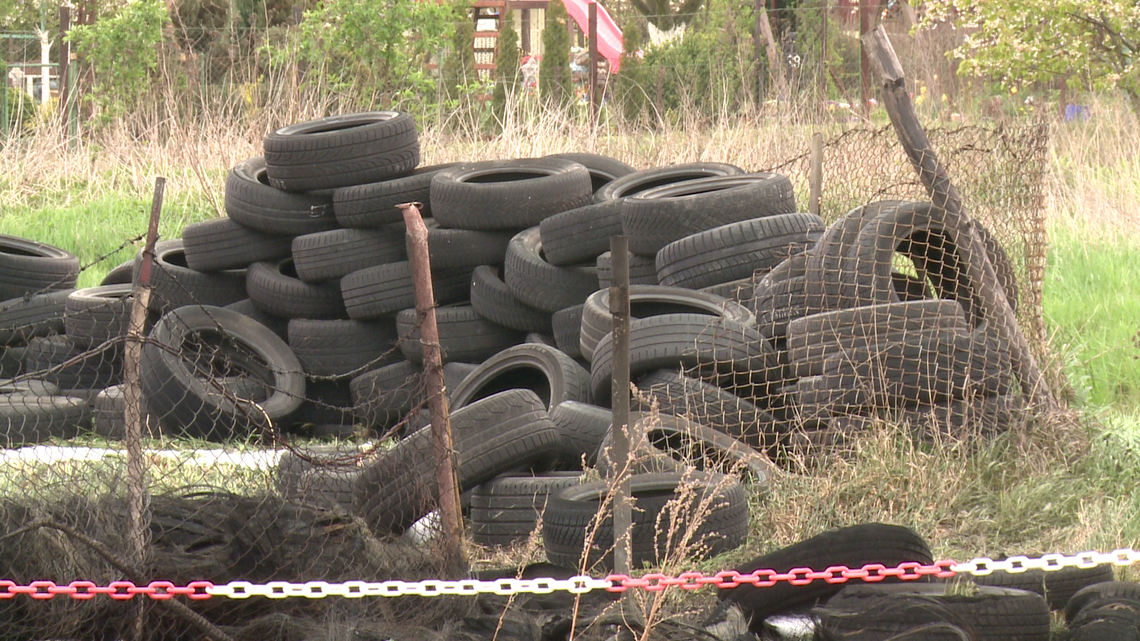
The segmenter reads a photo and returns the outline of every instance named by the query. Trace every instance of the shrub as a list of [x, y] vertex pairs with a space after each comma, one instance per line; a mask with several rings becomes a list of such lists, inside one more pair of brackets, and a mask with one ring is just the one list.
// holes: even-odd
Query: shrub
[[571, 44], [568, 29], [569, 17], [561, 0], [552, 0], [546, 12], [546, 19], [543, 34], [543, 54], [539, 74], [539, 83], [540, 95], [547, 104], [558, 107], [563, 107], [569, 104], [574, 95], [572, 83], [572, 73], [570, 67], [570, 52]]

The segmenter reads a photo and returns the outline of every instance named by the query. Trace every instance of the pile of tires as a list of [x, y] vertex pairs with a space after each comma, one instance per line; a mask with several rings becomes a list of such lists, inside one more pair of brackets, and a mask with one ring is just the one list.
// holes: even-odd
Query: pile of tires
[[[789, 179], [718, 163], [694, 163], [639, 170], [604, 156], [581, 154], [421, 167], [416, 125], [407, 113], [373, 112], [316, 120], [275, 130], [264, 141], [264, 155], [237, 164], [225, 182], [226, 217], [188, 226], [180, 239], [161, 241], [155, 250], [141, 386], [151, 425], [169, 434], [221, 441], [274, 433], [342, 436], [365, 433], [400, 439], [397, 445], [341, 465], [302, 453], [304, 472], [281, 471], [281, 491], [292, 498], [353, 511], [380, 532], [401, 534], [436, 507], [418, 320], [400, 203], [419, 201], [426, 220], [440, 343], [461, 477], [476, 540], [493, 546], [520, 541], [542, 525], [548, 556], [583, 566], [607, 563], [605, 520], [591, 522], [600, 540], [582, 540], [585, 514], [609, 503], [607, 487], [579, 483], [575, 474], [594, 466], [607, 473], [627, 468], [658, 516], [684, 495], [715, 506], [712, 530], [697, 537], [703, 549], [718, 552], [742, 542], [748, 517], [739, 482], [763, 486], [772, 458], [793, 447], [838, 443], [878, 417], [901, 418], [929, 432], [1000, 431], [1018, 407], [1008, 348], [979, 319], [976, 286], [965, 278], [971, 247], [952, 238], [929, 203], [881, 202], [856, 209], [828, 228], [819, 216], [798, 212]], [[121, 356], [132, 288], [146, 270], [140, 257], [115, 269], [97, 289], [71, 291], [78, 265], [58, 250], [0, 238], [0, 258], [21, 264], [14, 282], [0, 285], [14, 300], [0, 306], [3, 376], [27, 375], [54, 384], [4, 393], [8, 406], [56, 404], [38, 399], [81, 399], [85, 413], [61, 432], [24, 426], [31, 409], [7, 412], [9, 442], [32, 442], [85, 429], [95, 403], [95, 418], [122, 416]], [[613, 272], [608, 240], [619, 233], [629, 239], [634, 444], [628, 461], [614, 461], [608, 442], [614, 361], [608, 286]], [[1017, 290], [1007, 256], [981, 226], [977, 228], [1012, 306]], [[654, 562], [675, 551], [635, 536], [635, 558]], [[122, 432], [122, 421], [96, 430], [111, 438]], [[100, 368], [83, 369], [95, 354]]]
[[[910, 424], [920, 437], [986, 435], [1001, 432], [1018, 421], [1023, 404], [1011, 369], [1009, 348], [980, 317], [978, 285], [968, 281], [965, 264], [978, 260], [968, 242], [959, 242], [943, 224], [940, 212], [927, 202], [884, 201], [857, 208], [833, 224], [813, 247], [758, 278], [751, 305], [757, 315], [759, 331], [769, 340], [786, 368], [786, 382], [766, 404], [789, 429], [789, 444], [800, 452], [819, 453], [837, 445], [878, 419]], [[1017, 283], [1007, 255], [982, 225], [974, 225], [1012, 308], [1017, 306]]]
[[[65, 250], [31, 240], [0, 234], [0, 446], [9, 447], [41, 442], [53, 437], [68, 438], [90, 429], [93, 414], [90, 401], [102, 388], [116, 384], [121, 376], [121, 352], [114, 349], [91, 351], [90, 346], [99, 344], [101, 337], [117, 330], [112, 323], [103, 324], [103, 307], [112, 307], [120, 292], [99, 291], [76, 292], [75, 287], [80, 268], [77, 258]], [[42, 372], [42, 376], [25, 376], [30, 371]]]

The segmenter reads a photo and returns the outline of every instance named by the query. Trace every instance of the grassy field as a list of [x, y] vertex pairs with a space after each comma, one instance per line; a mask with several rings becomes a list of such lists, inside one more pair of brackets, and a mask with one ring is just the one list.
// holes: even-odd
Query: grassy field
[[[934, 543], [939, 554], [960, 557], [982, 554], [1072, 551], [1093, 547], [1110, 549], [1140, 543], [1140, 492], [1134, 491], [1140, 466], [1140, 217], [1140, 122], [1134, 114], [1109, 101], [1095, 105], [1091, 123], [1056, 126], [1051, 139], [1048, 210], [1051, 241], [1044, 297], [1050, 356], [1063, 366], [1073, 413], [972, 449], [953, 443], [919, 447], [887, 425], [863, 441], [852, 460], [834, 460], [813, 474], [778, 477], [769, 498], [754, 509], [754, 537], [746, 555], [829, 528], [873, 519], [913, 525]], [[84, 273], [81, 285], [94, 285], [116, 264], [134, 254], [135, 246], [113, 251], [145, 230], [154, 175], [168, 177], [162, 233], [173, 238], [185, 224], [219, 215], [226, 169], [256, 152], [258, 132], [206, 122], [196, 134], [149, 143], [111, 132], [97, 144], [88, 142], [69, 147], [41, 138], [19, 142], [0, 151], [0, 233], [27, 236], [74, 250], [85, 264], [111, 253]], [[760, 122], [684, 127], [630, 137], [570, 125], [539, 128], [522, 125], [497, 139], [457, 138], [438, 132], [424, 132], [424, 164], [449, 160], [531, 156], [573, 149], [608, 153], [641, 167], [693, 160], [730, 161], [745, 167], [763, 166], [806, 140], [811, 128], [799, 122]]]

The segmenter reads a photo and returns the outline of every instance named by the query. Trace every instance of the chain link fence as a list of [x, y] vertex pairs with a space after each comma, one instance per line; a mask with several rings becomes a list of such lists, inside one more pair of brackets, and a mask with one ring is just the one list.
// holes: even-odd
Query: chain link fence
[[[856, 127], [823, 142], [819, 215], [809, 213], [811, 156], [807, 150], [753, 174], [714, 162], [641, 171], [593, 156], [445, 167], [397, 174], [324, 192], [281, 182], [317, 176], [319, 162], [270, 186], [265, 167], [289, 158], [255, 159], [236, 167], [227, 182], [227, 218], [197, 224], [156, 245], [138, 344], [129, 335], [143, 255], [113, 270], [98, 288], [74, 289], [80, 265], [64, 251], [7, 236], [0, 252], [6, 272], [0, 313], [0, 426], [6, 443], [0, 490], [0, 576], [12, 581], [276, 581], [415, 580], [449, 573], [439, 546], [438, 498], [420, 329], [404, 232], [392, 205], [414, 198], [425, 202], [439, 333], [459, 477], [475, 556], [489, 563], [545, 556], [561, 566], [596, 572], [612, 566], [613, 520], [596, 517], [610, 501], [606, 474], [634, 472], [634, 564], [683, 564], [742, 545], [748, 534], [747, 497], [780, 468], [801, 473], [820, 451], [832, 455], [872, 420], [908, 421], [920, 438], [976, 439], [1020, 426], [1024, 402], [1005, 339], [980, 313], [976, 288], [964, 267], [977, 257], [931, 205], [890, 128]], [[0, 619], [13, 638], [173, 638], [343, 627], [347, 621], [437, 626], [471, 606], [448, 598], [425, 607], [420, 599], [228, 600], [134, 606], [106, 599], [37, 601], [0, 599]], [[961, 193], [1006, 297], [1041, 358], [1041, 289], [1046, 247], [1042, 194], [1047, 128], [963, 127], [928, 132]], [[613, 351], [608, 302], [608, 237], [623, 232], [630, 238], [633, 457], [627, 462], [608, 459]]]

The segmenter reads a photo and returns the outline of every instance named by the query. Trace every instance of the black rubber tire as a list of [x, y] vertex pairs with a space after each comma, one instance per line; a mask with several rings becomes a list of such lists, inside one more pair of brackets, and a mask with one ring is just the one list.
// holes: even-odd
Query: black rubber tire
[[23, 394], [41, 396], [66, 396], [56, 384], [40, 379], [30, 378], [20, 380], [0, 379], [0, 395], [19, 395]]
[[1140, 608], [1140, 583], [1110, 580], [1101, 582], [1091, 583], [1073, 593], [1065, 604], [1063, 609], [1066, 622], [1072, 622], [1085, 609], [1103, 603], [1115, 602], [1128, 603]]
[[511, 240], [506, 253], [504, 269], [504, 280], [513, 295], [522, 302], [532, 307], [551, 313], [581, 303], [592, 293], [598, 289], [597, 270], [594, 265], [582, 265], [570, 267], [557, 267], [543, 260], [541, 242], [538, 227], [532, 227], [519, 233]]
[[581, 164], [589, 171], [591, 179], [591, 191], [595, 193], [604, 186], [617, 179], [635, 172], [635, 168], [615, 158], [593, 153], [559, 153], [546, 156], [546, 158], [550, 158], [567, 160]]
[[[688, 469], [734, 475], [750, 479], [750, 491], [757, 495], [765, 494], [775, 469], [771, 461], [763, 454], [747, 444], [727, 434], [683, 417], [662, 413], [632, 412], [629, 421], [634, 428], [635, 440], [631, 443], [632, 473], [679, 472]], [[603, 478], [612, 478], [625, 465], [616, 465], [613, 458], [612, 429], [606, 432], [596, 454], [596, 468]]]
[[573, 358], [578, 359], [582, 358], [580, 342], [583, 309], [585, 304], [570, 307], [554, 313], [551, 318], [553, 334], [556, 346], [562, 351]]
[[481, 317], [503, 326], [517, 331], [549, 334], [553, 332], [550, 313], [524, 304], [515, 297], [501, 277], [502, 269], [486, 265], [482, 265], [475, 268], [471, 279], [470, 300], [471, 306]]
[[639, 170], [616, 179], [605, 185], [594, 194], [594, 202], [599, 203], [621, 200], [654, 188], [699, 179], [739, 175], [745, 173], [743, 169], [733, 165], [722, 163], [694, 162]]
[[416, 168], [410, 175], [385, 181], [358, 185], [337, 189], [333, 194], [333, 206], [338, 223], [345, 228], [377, 228], [392, 224], [403, 224], [402, 214], [396, 206], [401, 204], [415, 202], [421, 203], [421, 215], [426, 218], [431, 216], [430, 186], [435, 174], [456, 164], [449, 163]]
[[334, 214], [331, 196], [327, 193], [288, 193], [270, 185], [264, 157], [258, 156], [239, 163], [227, 176], [224, 201], [226, 213], [233, 220], [247, 227], [267, 233], [296, 236], [334, 229], [338, 226]]
[[467, 377], [478, 368], [479, 364], [473, 363], [450, 362], [444, 364], [443, 369], [446, 387], [449, 391], [454, 389]]
[[755, 448], [766, 448], [774, 445], [777, 435], [777, 424], [773, 417], [753, 404], [704, 381], [683, 375], [674, 369], [660, 369], [637, 377], [636, 384], [640, 394], [634, 394], [630, 407], [648, 413], [654, 405], [664, 414], [684, 417], [695, 423], [721, 431]]
[[[696, 473], [691, 475], [673, 474], [639, 474], [629, 478], [631, 497], [638, 509], [633, 511], [630, 563], [637, 568], [646, 563], [654, 564], [677, 555], [676, 542], [658, 528], [678, 527], [677, 536], [691, 533], [686, 558], [701, 560], [741, 546], [748, 535], [748, 507], [744, 488], [737, 482], [715, 475]], [[612, 511], [600, 519], [596, 517], [610, 486], [606, 482], [593, 482], [572, 486], [551, 497], [544, 515], [542, 531], [546, 555], [550, 562], [564, 567], [581, 568], [588, 572], [611, 568], [614, 540]], [[696, 516], [702, 519], [698, 525], [689, 523]]]
[[762, 288], [757, 286], [752, 292], [760, 295], [752, 300], [752, 306], [757, 316], [757, 326], [763, 336], [770, 340], [785, 339], [788, 323], [793, 320], [809, 315], [817, 310], [818, 306], [813, 303], [807, 294], [806, 279], [802, 277], [784, 279]]
[[[525, 335], [480, 318], [470, 306], [437, 307], [437, 325], [444, 363], [451, 362], [480, 363], [506, 348], [522, 343]], [[413, 308], [398, 312], [396, 319], [401, 351], [408, 360], [415, 363], [423, 363], [423, 348], [419, 341], [419, 333], [416, 325], [417, 315]]]
[[[305, 397], [305, 379], [300, 362], [284, 342], [264, 326], [232, 310], [206, 306], [187, 306], [168, 313], [156, 324], [142, 350], [142, 390], [151, 411], [159, 416], [164, 428], [173, 432], [208, 440], [224, 440], [234, 437], [243, 438], [270, 427], [265, 421], [284, 424], [299, 409]], [[227, 365], [263, 382], [274, 393], [256, 407], [229, 394], [221, 394], [214, 387], [214, 379], [204, 380], [195, 375], [199, 367], [209, 367], [220, 354]], [[215, 342], [211, 351], [214, 359], [191, 366], [183, 359], [190, 354], [183, 347], [192, 335], [209, 335], [223, 333], [227, 342], [240, 345], [240, 349]]]
[[413, 409], [424, 401], [425, 395], [421, 366], [405, 361], [385, 366], [359, 375], [352, 379], [350, 387], [356, 420], [365, 427], [383, 430], [396, 424]]
[[898, 407], [902, 403], [941, 403], [986, 392], [977, 381], [1000, 381], [1002, 376], [998, 372], [973, 374], [975, 366], [986, 366], [984, 355], [971, 348], [976, 344], [972, 334], [950, 331], [927, 336], [908, 337], [898, 342], [874, 343], [866, 347], [848, 349], [829, 357], [824, 363], [824, 377], [837, 381], [831, 387], [860, 393], [864, 401], [879, 407]]
[[332, 432], [347, 432], [351, 439], [354, 435], [355, 411], [350, 389], [350, 379], [343, 377], [334, 379], [314, 377], [309, 377], [306, 383], [306, 398], [299, 409], [283, 426], [288, 433], [302, 435], [315, 438], [318, 428], [325, 428]]
[[688, 236], [667, 245], [658, 252], [656, 258], [657, 275], [662, 284], [697, 289], [751, 276], [757, 270], [767, 272], [792, 255], [798, 254], [814, 244], [825, 229], [822, 218], [813, 214], [790, 213], [774, 215], [732, 223]]
[[406, 241], [403, 228], [391, 228], [379, 229], [338, 229], [299, 236], [293, 240], [291, 252], [298, 277], [305, 282], [314, 283], [339, 279], [355, 271], [379, 265], [407, 260]]
[[796, 371], [802, 375], [821, 374], [823, 361], [843, 348], [857, 348], [881, 339], [927, 335], [943, 331], [966, 331], [968, 327], [960, 306], [955, 301], [927, 300], [883, 305], [873, 305], [809, 315], [789, 322], [786, 329], [787, 347], [790, 360], [796, 364]]
[[551, 419], [559, 430], [561, 442], [558, 457], [561, 465], [570, 469], [582, 469], [583, 461], [589, 466], [595, 465], [598, 450], [612, 423], [612, 412], [606, 408], [575, 401], [564, 401], [553, 408], [550, 412]]
[[396, 347], [397, 334], [394, 325], [390, 323], [375, 323], [347, 320], [326, 320], [294, 319], [288, 323], [288, 343], [302, 365], [305, 373], [311, 376], [330, 376], [334, 377], [355, 376], [402, 358]]
[[450, 393], [449, 402], [451, 409], [458, 409], [479, 400], [509, 389], [529, 389], [542, 399], [549, 411], [564, 401], [591, 402], [589, 372], [571, 358], [555, 348], [536, 344], [522, 344], [503, 350], [484, 361]]
[[[630, 253], [628, 261], [630, 285], [658, 285], [659, 281], [655, 261], [651, 258]], [[596, 257], [598, 284], [598, 289], [608, 289], [612, 284], [612, 257], [610, 251], [606, 251]]]
[[580, 474], [576, 472], [550, 472], [539, 476], [521, 475], [503, 475], [473, 488], [470, 497], [471, 505], [470, 512], [472, 541], [482, 545], [509, 545], [518, 540], [527, 538], [534, 530], [545, 509], [550, 496], [566, 488], [579, 483]]
[[415, 169], [421, 159], [415, 120], [411, 114], [388, 111], [376, 111], [328, 117], [283, 127], [269, 134], [264, 140], [265, 158], [270, 184], [286, 191], [307, 191], [337, 188], [378, 182], [406, 175]]
[[[97, 435], [109, 440], [118, 441], [125, 438], [126, 428], [126, 402], [123, 385], [115, 385], [106, 388], [99, 392], [91, 403], [93, 431]], [[143, 411], [143, 430], [144, 437], [157, 437], [160, 432], [158, 418], [147, 410], [145, 397], [142, 401]]]
[[71, 253], [50, 245], [14, 236], [0, 234], [0, 300], [8, 300], [32, 294], [56, 290], [69, 290], [75, 288], [80, 268], [78, 258]]
[[538, 225], [544, 218], [589, 204], [592, 197], [590, 173], [582, 165], [568, 160], [542, 158], [484, 162], [458, 165], [437, 173], [431, 184], [431, 199], [434, 217], [441, 226], [477, 230], [515, 230]]
[[[642, 319], [665, 314], [702, 314], [722, 317], [729, 321], [747, 325], [754, 325], [756, 319], [748, 309], [732, 301], [712, 294], [665, 286], [630, 285], [630, 301], [631, 319]], [[609, 309], [609, 290], [602, 289], [591, 294], [584, 303], [579, 332], [581, 353], [588, 360], [592, 360], [594, 351], [599, 341], [612, 331], [612, 316]]]
[[697, 291], [724, 297], [739, 303], [751, 309], [753, 305], [752, 301], [757, 283], [760, 279], [760, 272], [755, 272], [752, 276], [702, 288]]
[[35, 338], [27, 344], [25, 354], [25, 372], [58, 386], [62, 390], [98, 390], [120, 383], [122, 379], [123, 350], [121, 345], [107, 346], [90, 350], [78, 345], [66, 336], [58, 335]]
[[343, 319], [348, 314], [337, 282], [307, 283], [299, 279], [291, 257], [274, 263], [262, 262], [251, 265], [247, 272], [246, 289], [250, 298], [256, 306], [266, 313], [283, 318], [298, 318], [322, 320]]
[[21, 344], [37, 337], [65, 332], [65, 313], [67, 297], [75, 290], [69, 289], [0, 301], [0, 346]]
[[975, 395], [998, 396], [1010, 391], [1012, 376], [1008, 351], [1001, 346], [1001, 341], [983, 329], [970, 332], [955, 330], [927, 334], [906, 336], [902, 340], [873, 342], [863, 347], [841, 349], [840, 354], [828, 357], [823, 366], [824, 375], [837, 373], [878, 398], [883, 395], [925, 403], [938, 403], [945, 400], [967, 398]]
[[[848, 585], [827, 603], [826, 607], [816, 611], [823, 632], [843, 638], [876, 639], [942, 639], [956, 641], [963, 638], [973, 638], [1009, 641], [1047, 641], [1050, 637], [1050, 620], [1048, 608], [1041, 596], [1030, 592], [981, 586], [972, 594], [956, 593], [950, 586], [926, 583], [908, 583], [900, 585]], [[923, 631], [923, 627], [937, 624], [956, 626], [959, 633], [948, 627], [941, 631], [933, 627]]]
[[[558, 432], [549, 417], [541, 400], [528, 390], [509, 390], [482, 400], [455, 411], [450, 417], [457, 465], [456, 475], [460, 491], [467, 491], [508, 471], [549, 460], [555, 453], [558, 445]], [[378, 533], [401, 533], [433, 509], [437, 499], [435, 479], [436, 466], [430, 429], [422, 429], [399, 443], [364, 470], [357, 481], [354, 493], [354, 510]]]
[[[764, 569], [784, 573], [794, 568], [821, 569], [839, 565], [857, 569], [867, 564], [880, 563], [887, 567], [894, 567], [903, 562], [934, 563], [928, 544], [917, 534], [905, 527], [875, 523], [869, 523], [825, 532], [790, 546], [767, 553], [734, 568], [742, 574]], [[838, 593], [843, 586], [814, 580], [809, 585], [795, 586], [785, 582], [762, 588], [746, 584], [718, 593], [720, 601], [737, 604], [751, 620], [751, 629], [756, 632], [760, 631], [764, 619], [775, 614], [815, 603]], [[896, 582], [888, 577], [883, 582]]]
[[0, 377], [7, 378], [13, 378], [24, 374], [26, 346], [0, 346]]
[[[973, 254], [971, 243], [962, 244], [952, 231], [944, 227], [942, 214], [930, 203], [908, 203], [882, 213], [865, 225], [848, 251], [842, 288], [843, 303], [850, 307], [898, 301], [899, 297], [892, 280], [892, 260], [896, 253], [909, 256], [917, 267], [923, 268], [941, 298], [958, 301], [971, 324], [976, 325], [982, 321], [979, 291], [975, 291], [976, 285], [968, 282], [966, 265], [981, 258]], [[936, 270], [928, 266], [930, 262], [941, 263]]]
[[[716, 317], [694, 314], [668, 314], [632, 320], [630, 332], [630, 371], [633, 378], [655, 370], [680, 368], [698, 372], [699, 376], [724, 388], [731, 388], [744, 398], [767, 396], [767, 388], [772, 369], [779, 368], [775, 353], [754, 328]], [[591, 377], [594, 397], [601, 403], [609, 397], [613, 365], [612, 334], [608, 334], [598, 343], [591, 366]]]
[[[187, 265], [181, 240], [159, 241], [155, 247], [155, 261], [150, 273], [151, 295], [148, 306], [151, 310], [162, 313], [180, 307], [197, 304], [216, 306], [225, 306], [246, 298], [246, 270], [229, 270], [207, 273], [192, 270]], [[134, 263], [133, 282], [138, 283], [143, 260], [141, 250]]]
[[515, 234], [514, 230], [502, 231], [480, 231], [439, 227], [434, 220], [428, 220], [427, 225], [430, 263], [433, 269], [465, 269], [470, 270], [481, 265], [502, 265], [509, 242]]
[[243, 268], [258, 261], [273, 261], [290, 256], [292, 236], [266, 233], [242, 225], [230, 218], [218, 218], [188, 225], [182, 231], [183, 245], [187, 266], [193, 270], [207, 272]]
[[132, 282], [134, 267], [134, 257], [124, 261], [113, 268], [106, 274], [99, 284], [101, 285], [124, 284], [128, 284]]
[[29, 394], [0, 395], [0, 444], [6, 449], [24, 445], [42, 443], [52, 438], [69, 439], [90, 428], [91, 410], [86, 400], [67, 396], [44, 396]]
[[120, 339], [126, 335], [129, 328], [130, 314], [133, 301], [133, 285], [125, 284], [79, 289], [69, 294], [65, 303], [65, 315], [64, 322], [67, 336], [79, 346], [89, 347]]
[[[1113, 569], [1111, 565], [1102, 565], [1090, 568], [1065, 567], [1055, 571], [1029, 570], [1019, 573], [997, 572], [987, 575], [973, 577], [974, 584], [1029, 591], [1044, 596], [1050, 609], [1056, 611], [1064, 611], [1072, 596], [1079, 591], [1091, 585], [1107, 583], [1114, 581]], [[1004, 555], [994, 558], [999, 561], [1005, 559]]]
[[261, 311], [250, 299], [246, 298], [225, 306], [225, 308], [239, 313], [263, 325], [284, 341], [288, 342], [288, 325], [289, 319], [278, 317]]
[[[347, 495], [348, 505], [340, 503], [337, 499], [345, 496], [343, 483], [336, 483], [336, 479], [353, 478], [359, 473], [363, 460], [363, 454], [357, 446], [346, 444], [324, 446], [314, 446], [285, 451], [278, 461], [274, 484], [279, 494], [288, 501], [302, 504], [317, 505], [326, 509], [334, 509], [339, 505], [346, 509], [351, 509], [351, 484]], [[322, 483], [322, 477], [331, 477], [329, 484]], [[309, 474], [316, 477], [303, 481]]]
[[640, 193], [626, 200], [622, 208], [623, 233], [629, 238], [629, 251], [646, 256], [655, 256], [665, 246], [684, 237], [724, 225], [760, 217], [797, 212], [791, 181], [779, 174], [758, 173], [733, 176], [701, 179], [658, 187]]
[[819, 303], [821, 311], [846, 308], [853, 305], [844, 302], [842, 289], [848, 271], [846, 266], [847, 254], [865, 224], [883, 212], [896, 210], [904, 201], [886, 200], [871, 203], [855, 208], [829, 226], [819, 241], [807, 254], [805, 268], [806, 291], [812, 300]]
[[[350, 273], [340, 280], [340, 288], [349, 318], [356, 320], [376, 320], [416, 305], [411, 265], [407, 260], [367, 268]], [[433, 293], [437, 304], [444, 305], [466, 301], [470, 295], [472, 269], [454, 270], [432, 270]]]
[[601, 253], [608, 251], [611, 237], [623, 234], [620, 215], [621, 201], [607, 201], [599, 203], [594, 203], [546, 217], [539, 225], [545, 258], [553, 265], [568, 266], [592, 261]]
[[1140, 608], [1130, 603], [1107, 603], [1102, 606], [1089, 608], [1082, 612], [1078, 619], [1069, 624], [1067, 632], [1059, 638], [1063, 641], [1131, 641], [1140, 639]]

